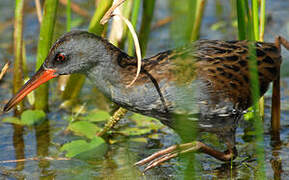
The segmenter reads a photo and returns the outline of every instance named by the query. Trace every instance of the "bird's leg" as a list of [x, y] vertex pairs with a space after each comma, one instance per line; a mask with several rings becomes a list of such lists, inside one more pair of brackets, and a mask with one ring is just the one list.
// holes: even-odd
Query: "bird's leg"
[[281, 45], [287, 49], [288, 51], [289, 49], [289, 41], [284, 38], [281, 36], [277, 36], [275, 39], [275, 43], [278, 48], [280, 48], [280, 44]]
[[201, 142], [197, 141], [194, 141], [194, 142], [177, 145], [172, 146], [166, 149], [159, 151], [144, 159], [136, 163], [135, 164], [135, 165], [140, 166], [146, 164], [148, 164], [144, 171], [146, 171], [152, 168], [157, 166], [163, 162], [164, 162], [178, 156], [180, 154], [186, 153], [189, 152], [197, 151], [208, 154], [214, 157], [219, 160], [224, 161], [229, 161], [235, 158], [237, 154], [235, 147], [231, 148], [228, 145], [228, 150], [224, 152], [221, 152], [214, 149]]

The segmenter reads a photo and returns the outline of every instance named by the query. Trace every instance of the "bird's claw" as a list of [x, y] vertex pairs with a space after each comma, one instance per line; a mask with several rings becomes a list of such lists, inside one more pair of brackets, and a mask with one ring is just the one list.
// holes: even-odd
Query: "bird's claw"
[[146, 168], [144, 170], [145, 173], [148, 170], [160, 165], [160, 164], [173, 158], [178, 156], [180, 154], [192, 151], [195, 151], [199, 149], [200, 147], [198, 143], [201, 143], [199, 142], [193, 142], [184, 144], [176, 145], [175, 145], [163, 150], [159, 151], [144, 159], [135, 163], [135, 166], [141, 166], [147, 164]]

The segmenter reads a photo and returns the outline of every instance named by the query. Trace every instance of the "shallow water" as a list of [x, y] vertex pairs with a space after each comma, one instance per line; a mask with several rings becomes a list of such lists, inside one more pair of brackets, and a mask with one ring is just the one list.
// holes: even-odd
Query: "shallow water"
[[[66, 156], [59, 150], [62, 145], [80, 137], [69, 133], [66, 129], [68, 124], [67, 117], [71, 115], [70, 111], [59, 109], [60, 100], [58, 95], [54, 91], [51, 95], [49, 121], [34, 127], [22, 127], [0, 122], [0, 177], [11, 179], [38, 179], [43, 178], [54, 179], [141, 179], [181, 179], [185, 174], [189, 158], [185, 157], [176, 158], [142, 175], [142, 168], [134, 167], [133, 163], [159, 150], [181, 141], [173, 131], [157, 122], [153, 122], [160, 129], [140, 136], [126, 136], [119, 134], [114, 134], [109, 137], [110, 144], [106, 152], [89, 155], [85, 158], [67, 160], [62, 158]], [[266, 93], [264, 128], [266, 171], [267, 179], [288, 179], [289, 171], [289, 124], [288, 117], [289, 113], [288, 94], [289, 72], [288, 67], [289, 63], [289, 53], [283, 50], [283, 58], [281, 88], [281, 99], [282, 103], [280, 141], [273, 139], [270, 130], [270, 124], [271, 92]], [[256, 167], [256, 155], [253, 144], [254, 138], [252, 122], [241, 121], [236, 134], [239, 156], [231, 167], [204, 154], [196, 154], [197, 170], [197, 176], [204, 179], [253, 179], [258, 171]], [[236, 39], [237, 32], [230, 24], [230, 4], [222, 0], [223, 9], [221, 13], [216, 14], [214, 1], [209, 1], [206, 8], [201, 33], [201, 38], [208, 39], [220, 39], [229, 40]], [[269, 0], [266, 4], [268, 17], [265, 41], [273, 41], [275, 35], [281, 35], [289, 40], [289, 1], [279, 0]], [[12, 21], [14, 10], [14, 1], [0, 1], [0, 58], [1, 68], [7, 59], [12, 60], [12, 36], [13, 32]], [[25, 16], [24, 37], [26, 41], [26, 48], [29, 67], [29, 71], [33, 72], [33, 63], [36, 51], [38, 28], [39, 24], [33, 11], [33, 1], [28, 1], [27, 6], [27, 15]], [[175, 47], [170, 38], [170, 26], [166, 25], [152, 31], [149, 42], [147, 56], [168, 48]], [[91, 92], [95, 92], [91, 83], [87, 82], [81, 96], [80, 106], [85, 103], [86, 109], [92, 109], [101, 104], [97, 102], [99, 98], [91, 95]], [[0, 103], [1, 109], [11, 95], [11, 88], [12, 77], [10, 71], [0, 83]], [[165, 1], [157, 1], [157, 5], [154, 22], [169, 15], [168, 6]], [[217, 149], [224, 149], [223, 145], [213, 135], [205, 134], [200, 138]], [[59, 27], [56, 32], [56, 38], [64, 31], [65, 23], [64, 15], [59, 13]], [[135, 127], [136, 123], [127, 117], [118, 126], [120, 130], [126, 127]], [[93, 13], [93, 0], [86, 3], [77, 1], [84, 8]], [[80, 24], [79, 28], [86, 28], [89, 21], [85, 20]], [[218, 23], [222, 24], [218, 30], [212, 30], [212, 26]], [[1, 114], [1, 119], [12, 115], [12, 113]], [[54, 82], [51, 90], [57, 89]], [[37, 156], [37, 160], [29, 159]], [[23, 158], [25, 161], [15, 161]], [[73, 18], [80, 18], [77, 14]], [[103, 109], [108, 108], [104, 105]]]

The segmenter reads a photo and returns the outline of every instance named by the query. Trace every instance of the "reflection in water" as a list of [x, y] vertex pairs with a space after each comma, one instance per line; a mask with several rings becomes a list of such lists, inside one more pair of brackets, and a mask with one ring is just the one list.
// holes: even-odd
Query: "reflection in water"
[[271, 137], [272, 155], [272, 159], [270, 161], [272, 168], [272, 169], [274, 173], [274, 180], [279, 180], [281, 179], [282, 169], [282, 161], [280, 155], [279, 157], [282, 144], [281, 140], [280, 139], [280, 130], [278, 131], [271, 131]]
[[[15, 158], [16, 160], [23, 159], [25, 158], [24, 149], [24, 142], [23, 133], [24, 129], [23, 126], [17, 125], [13, 125], [14, 132], [13, 133], [13, 144], [15, 151]], [[16, 170], [20, 171], [24, 169], [24, 161], [20, 161], [16, 163]]]
[[274, 173], [274, 179], [277, 180], [281, 179], [282, 169], [282, 161], [280, 157], [279, 156], [279, 150], [281, 149], [280, 146], [279, 147], [275, 149], [275, 147], [273, 151], [272, 150], [272, 155], [273, 157], [270, 162]]
[[[50, 131], [49, 120], [47, 120], [42, 123], [38, 125], [35, 126], [36, 137], [37, 147], [37, 157], [47, 157], [49, 154], [50, 136]], [[48, 175], [49, 172], [46, 170], [49, 168], [50, 164], [50, 162], [44, 158], [41, 158], [38, 165], [41, 170], [41, 175], [43, 176]]]

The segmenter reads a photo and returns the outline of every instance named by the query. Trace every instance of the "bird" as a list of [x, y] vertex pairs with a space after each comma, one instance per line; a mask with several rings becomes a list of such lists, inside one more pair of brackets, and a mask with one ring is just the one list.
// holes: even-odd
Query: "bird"
[[[158, 152], [136, 163], [138, 166], [147, 164], [146, 171], [176, 156], [180, 153], [194, 149], [212, 156], [222, 161], [230, 161], [238, 155], [235, 146], [235, 132], [238, 122], [244, 113], [252, 104], [252, 97], [250, 87], [249, 63], [251, 59], [250, 52], [250, 46], [254, 49], [258, 72], [259, 88], [261, 96], [266, 92], [271, 82], [278, 78], [282, 60], [281, 53], [281, 44], [289, 50], [289, 42], [279, 35], [274, 43], [264, 42], [254, 42], [243, 40], [224, 41], [220, 40], [198, 40], [178, 48], [161, 52], [151, 57], [142, 60], [140, 73], [134, 84], [128, 87], [137, 72], [137, 58], [130, 56], [101, 37], [89, 32], [80, 30], [75, 30], [62, 35], [52, 46], [44, 62], [37, 72], [32, 77], [4, 107], [4, 111], [8, 111], [25, 97], [29, 93], [42, 84], [53, 78], [63, 75], [78, 73], [85, 74], [105, 96], [118, 105], [134, 112], [153, 117], [160, 120], [160, 122], [176, 131], [184, 141], [184, 144], [174, 145]], [[217, 134], [227, 147], [226, 151], [222, 152], [211, 147], [200, 141], [191, 142], [194, 132], [208, 132]]]

